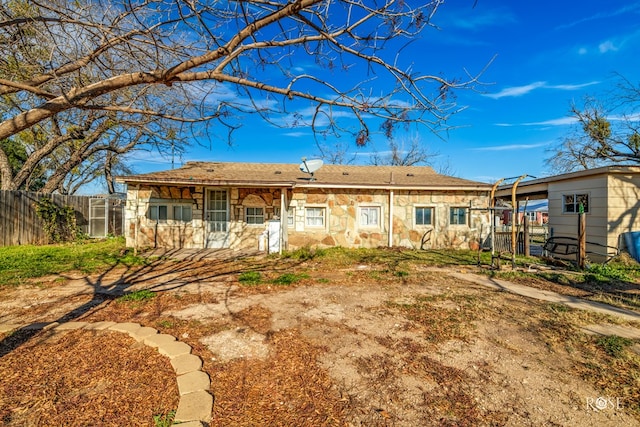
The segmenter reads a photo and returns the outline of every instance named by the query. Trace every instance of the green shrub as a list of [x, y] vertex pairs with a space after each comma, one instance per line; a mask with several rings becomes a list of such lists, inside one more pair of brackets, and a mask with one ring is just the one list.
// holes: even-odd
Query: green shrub
[[619, 268], [614, 267], [609, 265], [591, 264], [588, 268], [585, 274], [585, 279], [590, 280], [588, 279], [599, 281], [619, 280], [622, 281], [634, 281], [626, 272]]
[[174, 421], [176, 410], [172, 410], [166, 413], [153, 415], [154, 427], [169, 427], [173, 425], [173, 419]]
[[145, 289], [141, 289], [143, 290], [139, 290], [127, 293], [123, 295], [116, 300], [120, 301], [142, 301], [151, 299], [156, 296], [155, 292]]
[[77, 240], [82, 237], [82, 233], [76, 222], [76, 216], [74, 208], [70, 206], [58, 206], [49, 198], [45, 197], [35, 203], [36, 213], [43, 223], [43, 229], [49, 241], [55, 243], [72, 241]]
[[404, 278], [409, 276], [409, 271], [399, 270], [394, 272], [394, 275], [401, 278]]
[[633, 341], [630, 339], [614, 335], [601, 337], [597, 340], [597, 344], [609, 355], [613, 357], [621, 357], [623, 354], [625, 349], [633, 344]]
[[247, 271], [249, 272], [244, 272], [239, 275], [238, 281], [244, 284], [249, 285], [254, 285], [258, 284], [262, 281], [262, 277], [260, 272], [254, 271]]
[[271, 282], [278, 285], [290, 285], [294, 283], [298, 282], [303, 279], [309, 278], [310, 277], [306, 274], [285, 273], [280, 276]]
[[306, 260], [310, 260], [316, 257], [321, 257], [325, 255], [325, 250], [317, 248], [312, 249], [307, 246], [300, 248], [293, 251], [284, 252], [282, 255], [283, 258], [287, 258], [292, 259], [305, 261]]

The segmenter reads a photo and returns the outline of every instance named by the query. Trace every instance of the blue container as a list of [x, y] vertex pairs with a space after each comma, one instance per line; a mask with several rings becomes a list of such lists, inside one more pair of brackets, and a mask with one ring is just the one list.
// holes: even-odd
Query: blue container
[[635, 231], [637, 232], [632, 232], [624, 233], [625, 244], [629, 253], [636, 261], [640, 262], [640, 231]]

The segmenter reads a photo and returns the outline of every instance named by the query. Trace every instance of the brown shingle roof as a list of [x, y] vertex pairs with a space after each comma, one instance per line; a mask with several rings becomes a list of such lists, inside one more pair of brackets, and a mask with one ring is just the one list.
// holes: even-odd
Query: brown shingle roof
[[400, 188], [461, 188], [485, 191], [491, 188], [489, 184], [437, 174], [431, 167], [421, 166], [363, 166], [341, 165], [323, 165], [314, 175], [314, 180], [310, 180], [310, 175], [301, 171], [298, 164], [233, 163], [221, 162], [188, 162], [181, 168], [138, 175], [118, 177], [118, 181], [129, 184], [144, 183], [150, 184], [157, 183], [190, 185], [252, 186], [309, 187], [367, 187]]

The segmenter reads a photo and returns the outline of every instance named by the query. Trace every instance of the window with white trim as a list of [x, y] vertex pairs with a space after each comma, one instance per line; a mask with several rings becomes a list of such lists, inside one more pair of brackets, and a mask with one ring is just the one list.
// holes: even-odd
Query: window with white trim
[[434, 207], [417, 206], [415, 209], [415, 225], [421, 226], [430, 225], [434, 225]]
[[294, 207], [290, 207], [287, 212], [287, 226], [289, 227], [293, 227], [295, 224], [295, 209]]
[[[292, 228], [295, 224], [295, 209], [294, 207], [290, 207], [287, 211], [287, 226]], [[281, 218], [280, 214], [281, 210], [279, 207], [275, 207], [277, 208], [274, 208], [274, 215], [279, 218], [281, 219]]]
[[325, 208], [321, 207], [306, 207], [305, 210], [305, 222], [306, 226], [313, 227], [325, 227]]
[[149, 205], [148, 217], [150, 220], [160, 222], [166, 222], [168, 219], [168, 205], [160, 205], [162, 204], [154, 205]]
[[359, 222], [360, 226], [367, 227], [380, 227], [380, 207], [376, 206], [364, 206], [359, 208]]
[[467, 213], [468, 209], [464, 207], [450, 207], [450, 225], [467, 225]]
[[245, 210], [245, 222], [248, 224], [259, 225], [264, 224], [264, 208], [260, 207], [247, 207]]
[[188, 205], [173, 205], [173, 218], [175, 221], [190, 222], [192, 219], [192, 206]]
[[580, 205], [582, 205], [585, 213], [589, 212], [589, 194], [569, 194], [567, 195], [563, 195], [563, 213], [580, 213]]
[[191, 222], [193, 218], [193, 204], [186, 201], [181, 203], [180, 200], [174, 200], [170, 199], [164, 200], [160, 199], [152, 200], [150, 202], [148, 210], [146, 215], [148, 220], [160, 223], [166, 223], [170, 221], [175, 222]]

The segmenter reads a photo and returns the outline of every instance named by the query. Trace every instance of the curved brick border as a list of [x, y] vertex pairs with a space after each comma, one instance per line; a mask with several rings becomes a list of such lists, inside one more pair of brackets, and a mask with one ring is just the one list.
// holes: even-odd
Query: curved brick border
[[[200, 427], [209, 425], [213, 407], [213, 397], [210, 393], [210, 378], [202, 369], [202, 361], [198, 356], [191, 354], [192, 348], [185, 343], [176, 340], [174, 336], [166, 334], [159, 334], [156, 329], [142, 326], [136, 323], [94, 322], [68, 322], [62, 323], [34, 324], [24, 328], [29, 329], [37, 329], [63, 331], [80, 329], [93, 330], [106, 330], [119, 332], [127, 334], [137, 341], [157, 349], [159, 353], [169, 358], [172, 366], [177, 376], [177, 382], [180, 398], [174, 421], [182, 427]], [[20, 328], [15, 325], [0, 325], [0, 332], [8, 332]]]

